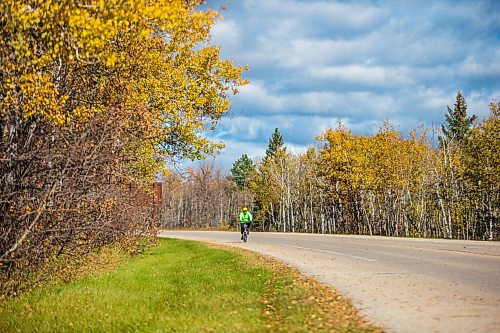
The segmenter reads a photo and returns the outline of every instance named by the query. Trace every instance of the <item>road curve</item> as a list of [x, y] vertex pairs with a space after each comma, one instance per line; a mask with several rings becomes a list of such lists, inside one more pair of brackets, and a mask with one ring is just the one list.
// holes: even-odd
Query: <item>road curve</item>
[[229, 232], [183, 231], [161, 231], [158, 236], [205, 241], [244, 248], [274, 257], [331, 286], [352, 299], [353, 303], [370, 322], [384, 328], [389, 332], [500, 332], [500, 243], [467, 241], [335, 235], [269, 233], [252, 232], [246, 245], [239, 240], [239, 233]]

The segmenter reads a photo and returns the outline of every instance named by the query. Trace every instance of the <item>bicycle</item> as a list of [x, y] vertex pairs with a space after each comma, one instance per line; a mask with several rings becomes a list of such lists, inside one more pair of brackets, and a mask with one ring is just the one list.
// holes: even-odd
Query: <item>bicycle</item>
[[244, 229], [243, 228], [243, 233], [242, 238], [245, 243], [247, 242], [248, 238], [248, 230], [249, 232], [248, 228], [249, 228], [247, 223], [242, 223], [242, 225]]

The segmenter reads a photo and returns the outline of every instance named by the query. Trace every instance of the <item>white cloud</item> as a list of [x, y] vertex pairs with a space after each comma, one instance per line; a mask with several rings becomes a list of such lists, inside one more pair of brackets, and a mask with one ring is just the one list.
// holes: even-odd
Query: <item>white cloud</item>
[[[456, 95], [459, 89], [452, 91], [447, 91], [431, 88], [421, 89], [414, 92], [414, 99], [413, 101], [414, 109], [420, 108], [422, 112], [418, 114], [414, 114], [412, 118], [416, 121], [426, 122], [430, 126], [433, 122], [435, 126], [443, 122], [445, 118], [444, 116], [448, 105], [452, 110], [456, 101]], [[489, 114], [489, 103], [494, 99], [500, 97], [500, 91], [487, 92], [478, 90], [466, 91], [461, 91], [466, 101], [469, 115], [475, 114], [481, 119]], [[429, 114], [428, 110], [436, 110], [433, 114]]]
[[303, 21], [311, 17], [318, 21], [328, 20], [330, 24], [334, 24], [352, 29], [360, 29], [369, 27], [383, 17], [383, 13], [381, 9], [377, 7], [354, 3], [346, 3], [330, 1], [306, 1], [260, 0], [245, 0], [244, 5], [247, 10], [263, 14], [267, 16], [271, 13], [279, 13], [284, 17], [291, 17], [298, 21]]
[[[258, 64], [264, 64], [268, 66], [275, 66], [287, 68], [307, 69], [313, 66], [325, 66], [337, 64], [352, 63], [353, 59], [370, 53], [370, 45], [375, 43], [364, 38], [351, 40], [333, 39], [296, 38], [293, 36], [287, 39], [278, 39], [265, 33], [257, 38], [258, 43], [257, 47], [259, 51], [255, 51], [245, 57], [248, 60], [256, 59]], [[374, 54], [365, 57], [366, 61], [372, 60]]]
[[255, 107], [261, 108], [264, 110], [275, 111], [282, 110], [284, 106], [285, 102], [284, 98], [280, 96], [274, 95], [268, 92], [261, 83], [254, 81], [240, 89], [240, 93], [234, 98], [240, 102], [253, 105]]
[[[259, 83], [253, 83], [244, 88], [239, 96], [235, 97], [235, 103], [239, 104], [243, 103], [247, 106], [248, 110], [243, 110], [244, 116], [253, 117], [262, 117], [268, 115], [286, 115], [293, 117], [298, 115], [307, 116], [350, 117], [352, 118], [367, 117], [382, 117], [383, 119], [401, 110], [401, 106], [397, 99], [390, 95], [383, 95], [368, 91], [337, 92], [329, 91], [303, 91], [295, 93], [286, 91], [281, 93], [268, 91], [264, 86]], [[289, 126], [290, 122], [284, 119], [281, 126]]]
[[496, 99], [500, 98], [500, 90], [490, 94], [479, 91], [473, 91], [468, 95], [465, 96], [469, 114], [473, 114], [477, 115], [479, 120], [483, 119], [490, 114], [489, 104], [496, 98]]
[[255, 141], [261, 137], [261, 132], [265, 129], [265, 125], [262, 123], [261, 119], [251, 117], [241, 116], [233, 116], [224, 118], [219, 125], [220, 130], [216, 133], [218, 138], [225, 138], [230, 137], [234, 138], [239, 141]]
[[223, 45], [225, 50], [228, 49], [234, 49], [238, 46], [241, 35], [240, 34], [240, 28], [237, 23], [232, 20], [223, 20], [218, 22], [211, 28], [212, 43], [215, 45]]
[[346, 93], [324, 92], [306, 92], [299, 95], [295, 100], [295, 109], [305, 111], [304, 113], [340, 118], [354, 118], [358, 119], [362, 117], [370, 118], [374, 117], [385, 118], [397, 112], [400, 108], [396, 99], [388, 95], [380, 95], [367, 91], [355, 91]]
[[[422, 108], [422, 113], [428, 110], [437, 110], [442, 109], [443, 115], [446, 110], [446, 105], [450, 105], [450, 101], [453, 101], [456, 94], [456, 92], [451, 93], [449, 92], [444, 92], [443, 90], [434, 88], [424, 88], [414, 92], [417, 100]], [[422, 116], [426, 116], [423, 113]]]
[[205, 160], [197, 161], [184, 161], [180, 167], [181, 171], [185, 171], [189, 168], [196, 168], [205, 163], [212, 165], [219, 170], [223, 170], [225, 174], [230, 175], [230, 170], [235, 161], [244, 154], [250, 157], [254, 162], [258, 160], [258, 158], [265, 155], [265, 147], [261, 144], [257, 142], [245, 141], [241, 142], [241, 141], [232, 140], [227, 142], [226, 141], [226, 146], [220, 154], [214, 157], [210, 157]]
[[227, 143], [227, 144], [225, 149], [220, 156], [217, 157], [218, 162], [225, 166], [229, 170], [235, 161], [239, 158], [244, 154], [245, 154], [255, 161], [258, 158], [265, 155], [265, 148], [262, 144], [255, 142], [243, 141], [245, 142], [237, 141], [231, 141]]
[[314, 137], [329, 127], [335, 128], [339, 119], [355, 133], [374, 134], [383, 120], [389, 119], [394, 126], [405, 133], [420, 124], [439, 126], [444, 120], [447, 105], [453, 106], [458, 89], [464, 93], [470, 112], [482, 117], [488, 113], [488, 103], [494, 98], [500, 98], [500, 49], [498, 45], [499, 14], [494, 1], [454, 2], [446, 0], [418, 2], [389, 0], [385, 1], [234, 0], [224, 14], [227, 20], [217, 23], [212, 32], [215, 44], [221, 44], [224, 56], [234, 57], [237, 63], [250, 65], [250, 71], [245, 75], [251, 82], [234, 98], [232, 117], [221, 120], [216, 136], [228, 142], [228, 147], [223, 156], [235, 155], [225, 160], [234, 160], [244, 153], [263, 155], [270, 135], [275, 127], [279, 127], [287, 143], [300, 149], [314, 143]]
[[[343, 3], [322, 1], [320, 2], [316, 2], [308, 8], [311, 14], [316, 14], [321, 13], [326, 17], [336, 22], [338, 26], [348, 27], [352, 29], [360, 29], [370, 27], [377, 22], [384, 16], [383, 12], [380, 8], [354, 3]], [[351, 14], [355, 13], [355, 15]]]
[[496, 78], [496, 79], [500, 78], [500, 48], [497, 48], [495, 54], [496, 54], [495, 61], [487, 63], [479, 62], [474, 56], [470, 56], [466, 58], [463, 62], [460, 67], [460, 74], [467, 76], [491, 76]]
[[412, 85], [413, 81], [408, 76], [408, 69], [404, 67], [392, 68], [388, 68], [379, 66], [349, 65], [347, 66], [323, 67], [324, 68], [316, 67], [311, 68], [309, 72], [311, 76], [315, 78], [335, 80], [352, 84], [375, 86], [394, 87], [404, 85]]

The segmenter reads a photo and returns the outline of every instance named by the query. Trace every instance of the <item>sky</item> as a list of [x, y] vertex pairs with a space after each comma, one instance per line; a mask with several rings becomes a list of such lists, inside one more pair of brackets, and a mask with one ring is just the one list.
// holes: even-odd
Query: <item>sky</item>
[[221, 155], [211, 162], [217, 167], [228, 170], [243, 153], [254, 159], [263, 156], [275, 127], [279, 128], [288, 150], [297, 153], [319, 144], [314, 138], [329, 128], [336, 128], [339, 120], [355, 134], [370, 135], [376, 133], [384, 120], [389, 120], [393, 127], [406, 135], [421, 124], [430, 127], [438, 127], [444, 123], [447, 106], [453, 108], [457, 92], [461, 91], [467, 103], [469, 114], [475, 114], [481, 119], [488, 115], [490, 101], [500, 99], [500, 1], [421, 0], [417, 1], [393, 0], [378, 1], [292, 0], [208, 0], [207, 6], [221, 11], [224, 18], [212, 28], [212, 44], [221, 45], [223, 59], [234, 59], [234, 64], [250, 66], [243, 76], [251, 82], [241, 89], [239, 94], [232, 98], [232, 108], [218, 125], [216, 131], [207, 135], [212, 139], [225, 142], [226, 146]]

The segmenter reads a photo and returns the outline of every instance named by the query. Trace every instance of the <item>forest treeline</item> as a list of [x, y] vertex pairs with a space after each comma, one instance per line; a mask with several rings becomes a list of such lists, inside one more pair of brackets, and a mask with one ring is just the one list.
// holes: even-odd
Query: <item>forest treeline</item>
[[136, 251], [145, 239], [155, 240], [157, 226], [153, 224], [151, 208], [138, 199], [147, 195], [154, 176], [164, 171], [165, 162], [181, 158], [200, 158], [221, 148], [221, 144], [207, 140], [203, 133], [213, 129], [230, 107], [228, 96], [237, 93], [237, 88], [247, 82], [240, 77], [245, 68], [233, 66], [232, 62], [220, 59], [218, 47], [210, 45], [210, 28], [220, 16], [216, 11], [197, 7], [205, 1], [137, 0], [91, 1], [83, 0], [50, 1], [1, 0], [0, 8], [0, 297], [19, 292], [28, 275], [64, 256], [67, 261], [115, 244], [132, 251]]
[[329, 129], [317, 137], [319, 148], [309, 148], [304, 154], [294, 154], [287, 151], [282, 136], [277, 128], [271, 137], [266, 155], [254, 162], [245, 154], [233, 164], [230, 177], [222, 177], [220, 173], [206, 165], [190, 173], [184, 180], [174, 174], [165, 183], [165, 195], [163, 225], [167, 227], [201, 227], [236, 226], [239, 207], [249, 206], [258, 222], [254, 227], [267, 231], [322, 233], [342, 233], [372, 235], [492, 240], [499, 240], [500, 166], [500, 102], [491, 103], [489, 117], [478, 122], [475, 116], [468, 116], [465, 98], [458, 92], [454, 109], [447, 107], [446, 124], [437, 132], [423, 127], [405, 137], [386, 122], [375, 135], [356, 135], [341, 124], [335, 129]]
[[163, 198], [160, 210], [160, 222], [162, 227], [175, 228], [186, 228], [227, 229], [235, 226], [235, 218], [244, 206], [253, 207], [253, 196], [250, 191], [238, 188], [230, 178], [224, 176], [221, 170], [217, 170], [213, 165], [203, 164], [198, 169], [189, 169], [187, 173], [182, 176], [176, 173], [172, 173], [163, 180]]

